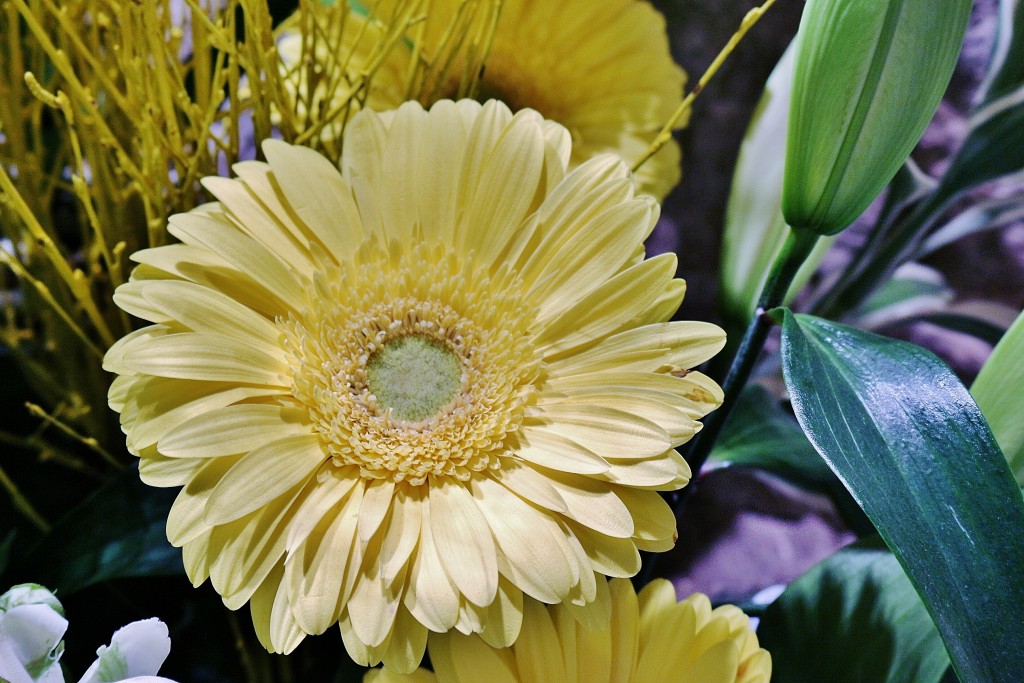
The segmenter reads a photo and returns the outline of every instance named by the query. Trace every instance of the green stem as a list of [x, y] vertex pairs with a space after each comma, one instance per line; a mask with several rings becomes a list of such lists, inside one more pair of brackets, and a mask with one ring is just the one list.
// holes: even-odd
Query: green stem
[[818, 239], [818, 235], [807, 231], [792, 231], [775, 261], [759, 298], [757, 310], [751, 320], [727, 375], [721, 386], [724, 393], [723, 404], [706, 418], [702, 429], [691, 441], [685, 456], [695, 476], [699, 472], [707, 458], [742, 389], [750, 376], [773, 323], [766, 312], [781, 305], [797, 272], [810, 253]]

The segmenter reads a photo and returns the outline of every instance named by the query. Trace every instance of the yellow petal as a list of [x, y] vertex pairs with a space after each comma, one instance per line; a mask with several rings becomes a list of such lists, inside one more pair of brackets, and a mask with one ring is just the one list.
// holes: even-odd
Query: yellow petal
[[207, 505], [205, 519], [208, 524], [222, 524], [239, 518], [276, 498], [307, 478], [326, 460], [319, 438], [315, 434], [288, 437], [274, 441], [243, 456], [219, 482], [211, 495]]
[[231, 337], [193, 333], [179, 333], [143, 340], [126, 348], [122, 359], [125, 366], [135, 372], [162, 377], [218, 382], [232, 382], [284, 387], [289, 369], [286, 361], [280, 353], [268, 353], [267, 349], [252, 345], [247, 342]]
[[569, 591], [573, 582], [568, 558], [572, 553], [563, 533], [554, 520], [524, 503], [520, 498], [489, 478], [481, 477], [472, 480], [473, 494], [490, 527], [495, 540], [507, 564], [504, 568], [499, 564], [499, 569], [520, 589], [538, 599], [550, 603], [560, 602]]
[[265, 247], [229, 224], [194, 213], [173, 215], [169, 220], [168, 232], [190, 245], [204, 247], [218, 254], [239, 272], [249, 277], [267, 292], [267, 296], [277, 299], [293, 310], [302, 308], [305, 304], [304, 279]]
[[350, 488], [350, 495], [320, 519], [301, 546], [289, 553], [284, 581], [292, 614], [303, 630], [313, 634], [322, 633], [335, 622], [347, 596], [346, 583], [354, 583], [361, 557], [356, 538], [356, 526], [363, 487], [359, 485]]
[[509, 662], [504, 652], [490, 648], [477, 636], [465, 636], [453, 633], [440, 636], [432, 635], [430, 639], [430, 649], [432, 661], [441, 680], [457, 683], [468, 683], [480, 681], [491, 683], [521, 683], [522, 679], [516, 675], [513, 662]]
[[496, 550], [491, 532], [470, 491], [459, 480], [431, 482], [428, 496], [424, 503], [430, 507], [431, 533], [441, 562], [454, 584], [469, 601], [480, 606], [487, 606], [494, 600], [498, 581]]
[[542, 426], [534, 426], [524, 425], [519, 432], [519, 445], [514, 451], [517, 456], [530, 463], [557, 470], [582, 474], [596, 474], [607, 472], [610, 466], [606, 460], [574, 441]]
[[431, 530], [429, 506], [421, 506], [421, 519], [420, 542], [411, 562], [409, 580], [403, 603], [417, 619], [433, 631], [443, 632], [452, 628], [458, 619], [459, 599], [457, 590], [451, 581], [438, 556]]
[[358, 218], [350, 187], [345, 181], [338, 169], [323, 156], [311, 149], [275, 140], [265, 140], [262, 144], [262, 149], [273, 172], [274, 179], [282, 189], [288, 205], [302, 220], [313, 235], [322, 243], [329, 253], [339, 256], [345, 255], [357, 246], [363, 235], [361, 222]]
[[640, 570], [640, 555], [631, 539], [623, 538], [616, 538], [602, 534], [572, 521], [565, 521], [567, 525], [576, 536], [585, 550], [595, 570], [607, 576], [625, 578], [632, 576]]
[[566, 680], [566, 674], [556, 631], [546, 606], [530, 600], [524, 603], [524, 621], [527, 625], [516, 642], [515, 652], [519, 678], [522, 683], [546, 683], [553, 680]]
[[157, 445], [163, 455], [170, 457], [192, 457], [211, 458], [248, 452], [278, 438], [311, 434], [313, 429], [307, 411], [293, 407], [268, 404], [240, 404], [207, 411], [179, 425], [162, 436]]
[[603, 534], [618, 538], [631, 538], [634, 531], [634, 523], [629, 511], [607, 484], [582, 476], [541, 469], [540, 474], [546, 478], [564, 501], [568, 509], [566, 516], [582, 524]]
[[[515, 231], [532, 209], [542, 175], [545, 150], [539, 115], [531, 111], [525, 110], [516, 114], [501, 135], [492, 151], [479, 170], [477, 191], [468, 205], [468, 211], [462, 222], [463, 244], [466, 249], [474, 251], [485, 265], [494, 263], [503, 253], [515, 236]], [[492, 188], [502, 188], [495, 194]]]
[[566, 439], [574, 441], [601, 456], [616, 457], [624, 453], [636, 456], [648, 456], [663, 453], [671, 448], [671, 441], [663, 429], [651, 421], [616, 409], [600, 406], [559, 404], [531, 407], [524, 422], [524, 427], [542, 428]]
[[184, 281], [167, 280], [158, 282], [129, 283], [119, 288], [139, 287], [142, 297], [153, 306], [170, 316], [177, 322], [197, 331], [237, 336], [252, 341], [258, 340], [268, 345], [277, 346], [281, 334], [280, 329], [269, 320], [220, 292], [207, 287]]
[[306, 277], [311, 276], [312, 270], [307, 242], [296, 239], [263, 205], [260, 198], [251, 191], [244, 182], [220, 177], [207, 177], [202, 180], [203, 186], [215, 197], [219, 200], [230, 213], [226, 218], [238, 229], [262, 244], [266, 249], [282, 258], [287, 264]]
[[673, 321], [640, 327], [615, 334], [582, 352], [566, 356], [552, 363], [557, 373], [568, 375], [578, 372], [595, 372], [609, 370], [620, 372], [653, 372], [665, 367], [687, 369], [697, 366], [717, 354], [725, 344], [725, 333], [718, 326], [708, 323], [692, 321]]
[[632, 327], [637, 314], [638, 303], [654, 299], [666, 288], [676, 268], [674, 254], [664, 254], [635, 265], [609, 279], [567, 309], [560, 310], [558, 317], [552, 317], [535, 341], [547, 357], [563, 354], [585, 344], [598, 341], [601, 337], [619, 332], [626, 325]]

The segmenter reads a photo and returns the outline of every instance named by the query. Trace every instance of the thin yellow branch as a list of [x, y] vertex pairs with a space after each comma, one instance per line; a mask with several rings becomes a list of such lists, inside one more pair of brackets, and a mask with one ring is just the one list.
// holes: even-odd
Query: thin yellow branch
[[696, 85], [686, 97], [669, 119], [640, 159], [631, 167], [634, 173], [671, 140], [673, 131], [678, 123], [691, 108], [694, 100], [704, 89], [746, 34], [770, 8], [776, 0], [766, 0], [764, 4], [747, 12], [740, 26], [701, 77]]

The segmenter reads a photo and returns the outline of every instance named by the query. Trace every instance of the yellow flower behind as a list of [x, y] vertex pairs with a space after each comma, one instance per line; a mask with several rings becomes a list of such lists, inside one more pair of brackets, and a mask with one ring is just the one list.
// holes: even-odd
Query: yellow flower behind
[[[430, 0], [424, 25], [408, 41], [417, 47], [393, 51], [371, 85], [367, 106], [378, 110], [398, 107], [404, 99], [418, 99], [424, 104], [465, 95], [476, 80], [475, 98], [482, 102], [494, 98], [504, 102], [514, 111], [528, 107], [568, 128], [573, 138], [572, 164], [576, 165], [602, 152], [615, 152], [631, 164], [639, 160], [656, 134], [681, 103], [686, 73], [672, 61], [663, 17], [645, 0], [560, 0], [504, 0], [493, 36], [487, 30], [495, 17], [465, 0]], [[679, 182], [680, 150], [673, 140], [638, 171], [639, 189], [661, 199]], [[295, 65], [303, 34], [294, 17], [279, 30], [278, 46], [293, 88], [305, 87], [296, 79], [304, 72]], [[370, 35], [379, 23], [353, 14], [337, 49], [345, 53], [357, 39], [367, 44], [367, 34], [355, 27], [367, 23]], [[395, 66], [404, 59], [431, 64], [434, 68], [402, 95], [409, 69]], [[389, 17], [394, 0], [385, 0], [372, 6], [374, 16]], [[328, 100], [335, 95], [322, 86], [316, 100]], [[472, 57], [487, 50], [482, 66]], [[324, 105], [320, 115], [332, 108]]]
[[640, 569], [639, 550], [663, 551], [674, 545], [675, 517], [656, 491], [679, 489], [691, 473], [674, 449], [701, 428], [698, 419], [721, 403], [720, 387], [691, 368], [715, 354], [725, 342], [721, 329], [701, 322], [667, 322], [684, 296], [673, 254], [645, 260], [642, 245], [659, 215], [653, 198], [635, 195], [629, 170], [613, 155], [598, 156], [569, 172], [569, 133], [528, 109], [514, 115], [500, 102], [440, 101], [427, 112], [414, 102], [386, 114], [360, 112], [346, 130], [340, 170], [314, 151], [273, 140], [263, 143], [268, 162], [240, 162], [236, 179], [206, 178], [203, 184], [220, 201], [171, 217], [169, 231], [183, 243], [139, 251], [131, 281], [116, 290], [115, 301], [127, 312], [154, 323], [122, 339], [106, 353], [105, 368], [118, 374], [109, 393], [145, 482], [157, 486], [184, 486], [168, 516], [168, 538], [182, 548], [187, 572], [197, 585], [208, 578], [232, 610], [249, 602], [258, 637], [272, 651], [290, 652], [306, 634], [319, 634], [336, 622], [353, 659], [411, 671], [419, 663], [429, 631], [476, 633], [495, 646], [508, 646], [519, 632], [524, 593], [546, 603], [566, 602], [592, 620], [608, 602], [601, 575], [627, 577]]
[[771, 656], [760, 646], [745, 614], [731, 604], [712, 609], [707, 597], [697, 593], [678, 603], [671, 583], [656, 579], [637, 595], [629, 581], [618, 579], [611, 581], [611, 619], [602, 628], [588, 629], [580, 625], [563, 605], [546, 606], [527, 599], [520, 639], [504, 651], [490, 648], [477, 636], [454, 633], [431, 635], [429, 649], [435, 673], [422, 669], [408, 675], [380, 669], [366, 673], [363, 683], [473, 683], [484, 680], [493, 683], [768, 683], [771, 676]]

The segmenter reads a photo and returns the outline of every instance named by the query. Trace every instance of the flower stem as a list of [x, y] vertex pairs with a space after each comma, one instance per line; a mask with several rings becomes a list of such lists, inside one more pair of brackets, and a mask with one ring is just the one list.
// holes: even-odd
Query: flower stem
[[807, 231], [791, 230], [786, 242], [774, 262], [759, 299], [757, 309], [749, 324], [726, 377], [722, 384], [724, 399], [722, 405], [705, 419], [703, 428], [690, 443], [685, 457], [695, 475], [699, 473], [753, 369], [774, 322], [767, 312], [782, 304], [796, 274], [817, 242], [818, 235]]

